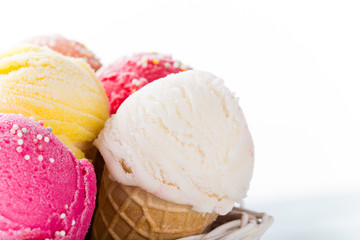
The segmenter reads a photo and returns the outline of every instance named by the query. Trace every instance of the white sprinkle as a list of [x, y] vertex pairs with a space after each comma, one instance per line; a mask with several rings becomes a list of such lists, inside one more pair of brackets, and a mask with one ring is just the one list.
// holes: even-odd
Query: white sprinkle
[[72, 225], [75, 225], [75, 220], [72, 220]]
[[31, 120], [35, 120], [35, 117], [34, 116], [30, 116], [29, 119]]
[[68, 205], [66, 203], [65, 205], [65, 209], [68, 209]]
[[25, 133], [27, 133], [27, 129], [26, 128], [22, 128], [22, 132]]
[[18, 146], [16, 149], [17, 153], [18, 151], [19, 153], [23, 151], [22, 147]]
[[43, 160], [43, 156], [41, 155], [39, 155], [38, 158], [39, 161], [42, 161]]
[[52, 158], [51, 158], [48, 160], [52, 163], [54, 163], [55, 160]]
[[173, 63], [173, 67], [178, 68], [180, 67], [180, 63], [176, 61], [176, 62]]
[[59, 234], [62, 236], [65, 236], [65, 231], [63, 230], [61, 231], [60, 232]]
[[29, 160], [30, 158], [30, 156], [28, 155], [26, 155], [24, 156], [25, 160]]
[[19, 144], [17, 145], [22, 145], [24, 141], [22, 140], [24, 139], [18, 139], [17, 143]]
[[19, 128], [18, 124], [13, 124], [12, 128], [15, 130], [18, 130]]
[[23, 135], [22, 131], [20, 130], [17, 131], [17, 136], [20, 137], [24, 136]]
[[49, 142], [49, 138], [48, 137], [44, 137], [44, 141], [48, 143]]
[[142, 83], [141, 82], [140, 80], [135, 78], [135, 79], [132, 80], [132, 83], [137, 86], [138, 86]]
[[38, 134], [37, 137], [38, 140], [42, 140], [42, 135], [40, 134]]
[[170, 66], [170, 63], [166, 62], [165, 64], [164, 62], [164, 67], [167, 68], [171, 67]]
[[61, 219], [64, 219], [66, 216], [65, 212], [64, 214], [63, 212], [60, 216]]
[[147, 62], [143, 62], [141, 66], [144, 68], [145, 68], [149, 65], [148, 64]]
[[16, 130], [12, 128], [11, 130], [10, 128], [10, 132], [13, 134], [17, 133], [16, 132]]

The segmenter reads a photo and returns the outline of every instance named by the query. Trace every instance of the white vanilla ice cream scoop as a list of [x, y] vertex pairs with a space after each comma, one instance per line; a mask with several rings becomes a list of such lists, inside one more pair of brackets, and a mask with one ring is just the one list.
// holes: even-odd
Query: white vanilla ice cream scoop
[[254, 162], [253, 142], [237, 98], [224, 85], [222, 80], [207, 72], [190, 70], [177, 74], [173, 74], [150, 83], [130, 96], [120, 107], [115, 115], [108, 119], [103, 130], [95, 141], [96, 145], [104, 158], [109, 171], [113, 179], [123, 184], [137, 186], [165, 200], [180, 204], [188, 204], [193, 206], [193, 210], [200, 212], [214, 212], [223, 215], [229, 212], [233, 207], [235, 202], [240, 202], [246, 195], [252, 175]]

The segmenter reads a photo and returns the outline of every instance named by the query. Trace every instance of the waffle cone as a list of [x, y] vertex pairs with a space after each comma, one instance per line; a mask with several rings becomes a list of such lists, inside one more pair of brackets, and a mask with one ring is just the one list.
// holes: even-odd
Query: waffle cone
[[217, 216], [215, 213], [200, 213], [192, 210], [192, 206], [172, 203], [161, 199], [137, 187], [123, 185], [111, 180], [107, 168], [105, 167], [100, 187], [99, 202], [92, 229], [92, 240], [117, 239], [147, 239], [156, 240], [175, 239], [201, 233], [208, 225], [214, 221]]

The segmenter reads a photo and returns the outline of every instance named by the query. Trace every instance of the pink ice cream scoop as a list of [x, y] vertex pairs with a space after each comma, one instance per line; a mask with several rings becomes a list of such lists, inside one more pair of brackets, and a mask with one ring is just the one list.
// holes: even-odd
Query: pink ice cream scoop
[[38, 123], [21, 115], [9, 114], [0, 114], [0, 240], [21, 239], [84, 239], [90, 223], [95, 206], [96, 184], [96, 178], [92, 164], [85, 159], [77, 160], [72, 152], [51, 132], [51, 128], [42, 127], [42, 122]]
[[58, 52], [66, 56], [77, 58], [81, 58], [85, 60], [91, 67], [96, 72], [102, 65], [100, 61], [93, 52], [88, 49], [85, 45], [77, 41], [71, 40], [63, 37], [59, 35], [40, 35], [24, 41], [24, 43], [29, 43], [34, 44], [40, 46], [46, 46], [57, 52]]
[[125, 57], [118, 60], [105, 68], [99, 70], [98, 75], [109, 99], [110, 114], [114, 114], [125, 99], [130, 95], [152, 81], [162, 78], [172, 73], [176, 73], [190, 69], [180, 62], [173, 60], [171, 56], [158, 54], [159, 53], [142, 53], [140, 54], [136, 54], [131, 57]]

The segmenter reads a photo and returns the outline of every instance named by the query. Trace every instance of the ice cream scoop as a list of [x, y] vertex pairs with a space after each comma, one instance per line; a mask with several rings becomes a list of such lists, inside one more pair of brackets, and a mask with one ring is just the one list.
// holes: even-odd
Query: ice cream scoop
[[81, 58], [89, 64], [94, 71], [97, 71], [102, 65], [99, 59], [83, 44], [77, 41], [71, 40], [64, 37], [60, 35], [41, 35], [29, 39], [23, 42], [33, 44], [40, 46], [46, 46], [57, 52], [70, 57]]
[[66, 57], [47, 48], [40, 47], [35, 45], [22, 45], [9, 50], [0, 55], [0, 112], [5, 113], [20, 113], [27, 117], [34, 116], [36, 120], [44, 120], [44, 126], [51, 126], [54, 132], [75, 154], [77, 158], [83, 158], [85, 154], [92, 148], [92, 142], [103, 127], [105, 122], [109, 115], [108, 102], [105, 92], [99, 81], [90, 67], [83, 60], [74, 58]]
[[48, 129], [31, 119], [15, 114], [0, 114], [0, 239], [12, 240], [19, 239], [84, 239], [91, 220], [95, 205], [96, 185], [96, 178], [92, 164], [85, 159], [77, 160], [72, 152]]
[[253, 142], [237, 98], [224, 85], [222, 80], [212, 74], [199, 71], [190, 70], [181, 73], [173, 74], [148, 84], [125, 100], [116, 113], [110, 118], [94, 143], [98, 148], [103, 156], [111, 176], [117, 181], [126, 185], [138, 186], [160, 198], [174, 203], [191, 205], [196, 212], [214, 212], [223, 215], [229, 212], [233, 207], [235, 202], [239, 202], [246, 196], [253, 169]]
[[222, 80], [207, 72], [189, 70], [184, 72], [169, 75], [148, 84], [127, 98], [112, 117], [107, 120], [105, 126], [94, 143], [99, 149], [106, 163], [99, 194], [99, 206], [95, 215], [92, 235], [94, 239], [112, 238], [127, 239], [175, 239], [201, 233], [217, 216], [227, 214], [233, 207], [235, 202], [239, 202], [246, 196], [253, 169], [253, 142], [237, 98], [224, 85]]
[[167, 76], [168, 74], [180, 72], [190, 68], [179, 61], [173, 60], [171, 56], [159, 54], [160, 53], [141, 53], [139, 54], [135, 54], [130, 57], [123, 57], [106, 67], [101, 69], [98, 73], [99, 78], [104, 88], [109, 99], [110, 113], [115, 114], [118, 108], [127, 97], [147, 84], [157, 79]]

